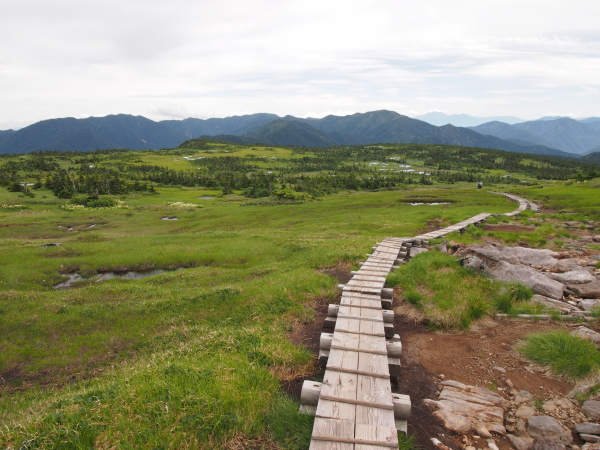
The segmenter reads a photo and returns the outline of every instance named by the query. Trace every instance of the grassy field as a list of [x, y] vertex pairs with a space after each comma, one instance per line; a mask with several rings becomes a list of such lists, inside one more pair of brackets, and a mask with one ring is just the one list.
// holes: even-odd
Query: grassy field
[[[0, 444], [8, 448], [241, 448], [240, 443], [271, 448], [305, 448], [312, 420], [298, 415], [296, 404], [281, 393], [281, 383], [315, 371], [315, 359], [305, 348], [291, 344], [289, 336], [295, 324], [313, 322], [316, 304], [335, 301], [337, 280], [321, 272], [340, 264], [356, 266], [375, 243], [385, 238], [419, 235], [430, 227], [450, 225], [482, 212], [501, 213], [513, 210], [516, 205], [503, 197], [476, 190], [471, 183], [406, 187], [375, 191], [343, 191], [300, 204], [252, 204], [238, 192], [223, 196], [221, 190], [196, 187], [156, 186], [156, 193], [121, 194], [117, 208], [76, 208], [46, 189], [36, 190], [33, 197], [0, 188]], [[189, 167], [190, 162], [167, 152], [135, 152], [128, 163], [163, 165], [177, 170]], [[105, 272], [149, 271], [159, 269], [166, 272], [139, 279], [98, 279]], [[240, 150], [258, 157], [295, 157], [289, 149], [247, 149]], [[589, 199], [580, 208], [587, 217], [594, 214], [593, 208], [586, 210], [595, 187], [573, 185], [566, 188]], [[63, 291], [53, 288], [74, 272], [86, 278]], [[565, 189], [551, 186], [542, 192], [560, 207]], [[469, 321], [488, 312], [471, 302]], [[411, 201], [448, 202], [448, 204], [410, 206]], [[477, 232], [470, 231], [462, 238], [477, 240]], [[535, 199], [539, 190], [530, 190], [525, 195]], [[495, 191], [508, 190], [508, 186], [493, 186]], [[468, 320], [459, 318], [457, 324], [468, 326]], [[442, 311], [449, 300], [439, 299]]]

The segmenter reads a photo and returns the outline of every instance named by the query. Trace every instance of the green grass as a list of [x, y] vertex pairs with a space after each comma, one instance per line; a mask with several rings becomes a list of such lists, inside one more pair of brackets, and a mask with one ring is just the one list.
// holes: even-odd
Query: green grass
[[572, 380], [576, 380], [589, 375], [597, 370], [600, 364], [600, 354], [593, 343], [578, 337], [572, 336], [564, 332], [552, 332], [548, 333], [534, 334], [527, 337], [520, 350], [525, 356], [539, 364], [550, 367], [554, 373]]

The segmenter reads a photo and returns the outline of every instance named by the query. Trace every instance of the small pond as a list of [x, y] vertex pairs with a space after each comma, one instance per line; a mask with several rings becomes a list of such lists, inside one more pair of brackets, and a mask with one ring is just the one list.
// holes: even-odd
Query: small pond
[[[99, 282], [103, 280], [107, 280], [116, 278], [133, 279], [138, 279], [161, 274], [167, 272], [167, 271], [160, 269], [155, 270], [140, 272], [133, 271], [123, 272], [108, 272], [92, 277], [86, 278], [77, 273], [68, 274], [63, 276], [68, 278], [66, 280], [54, 286], [55, 289], [68, 289], [72, 284], [83, 281], [92, 280]], [[175, 270], [181, 270], [180, 268]]]

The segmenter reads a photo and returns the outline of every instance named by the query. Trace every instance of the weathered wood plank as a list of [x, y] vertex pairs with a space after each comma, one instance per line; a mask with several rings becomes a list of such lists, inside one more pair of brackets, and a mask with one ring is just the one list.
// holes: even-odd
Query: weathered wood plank
[[332, 419], [328, 418], [316, 417], [314, 423], [311, 443], [309, 449], [312, 450], [354, 450], [354, 443], [337, 443], [325, 441], [314, 440], [315, 437], [320, 437], [324, 436], [333, 437], [338, 437], [344, 439], [354, 439], [354, 433], [355, 425], [353, 421], [349, 420]]

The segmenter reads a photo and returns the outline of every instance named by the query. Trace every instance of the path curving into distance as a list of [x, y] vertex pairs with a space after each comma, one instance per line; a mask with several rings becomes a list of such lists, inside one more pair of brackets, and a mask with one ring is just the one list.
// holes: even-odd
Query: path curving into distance
[[[386, 277], [393, 268], [404, 262], [412, 247], [426, 247], [429, 239], [438, 238], [455, 231], [463, 231], [470, 225], [482, 222], [494, 214], [483, 213], [451, 226], [411, 238], [387, 238], [377, 246], [346, 285], [339, 285], [342, 295], [340, 305], [329, 305], [329, 316], [325, 320], [324, 327], [334, 331], [321, 333], [319, 361], [326, 369], [323, 382], [304, 381], [301, 396], [301, 411], [316, 415], [309, 450], [379, 450], [387, 448], [398, 449], [397, 430], [406, 432], [411, 406], [410, 396], [392, 393], [390, 378], [400, 375], [401, 342], [393, 327], [392, 290], [384, 288]], [[534, 203], [511, 194], [491, 192], [506, 197], [519, 203], [519, 207], [510, 213], [496, 215], [514, 216], [528, 208], [538, 212], [538, 207]]]

